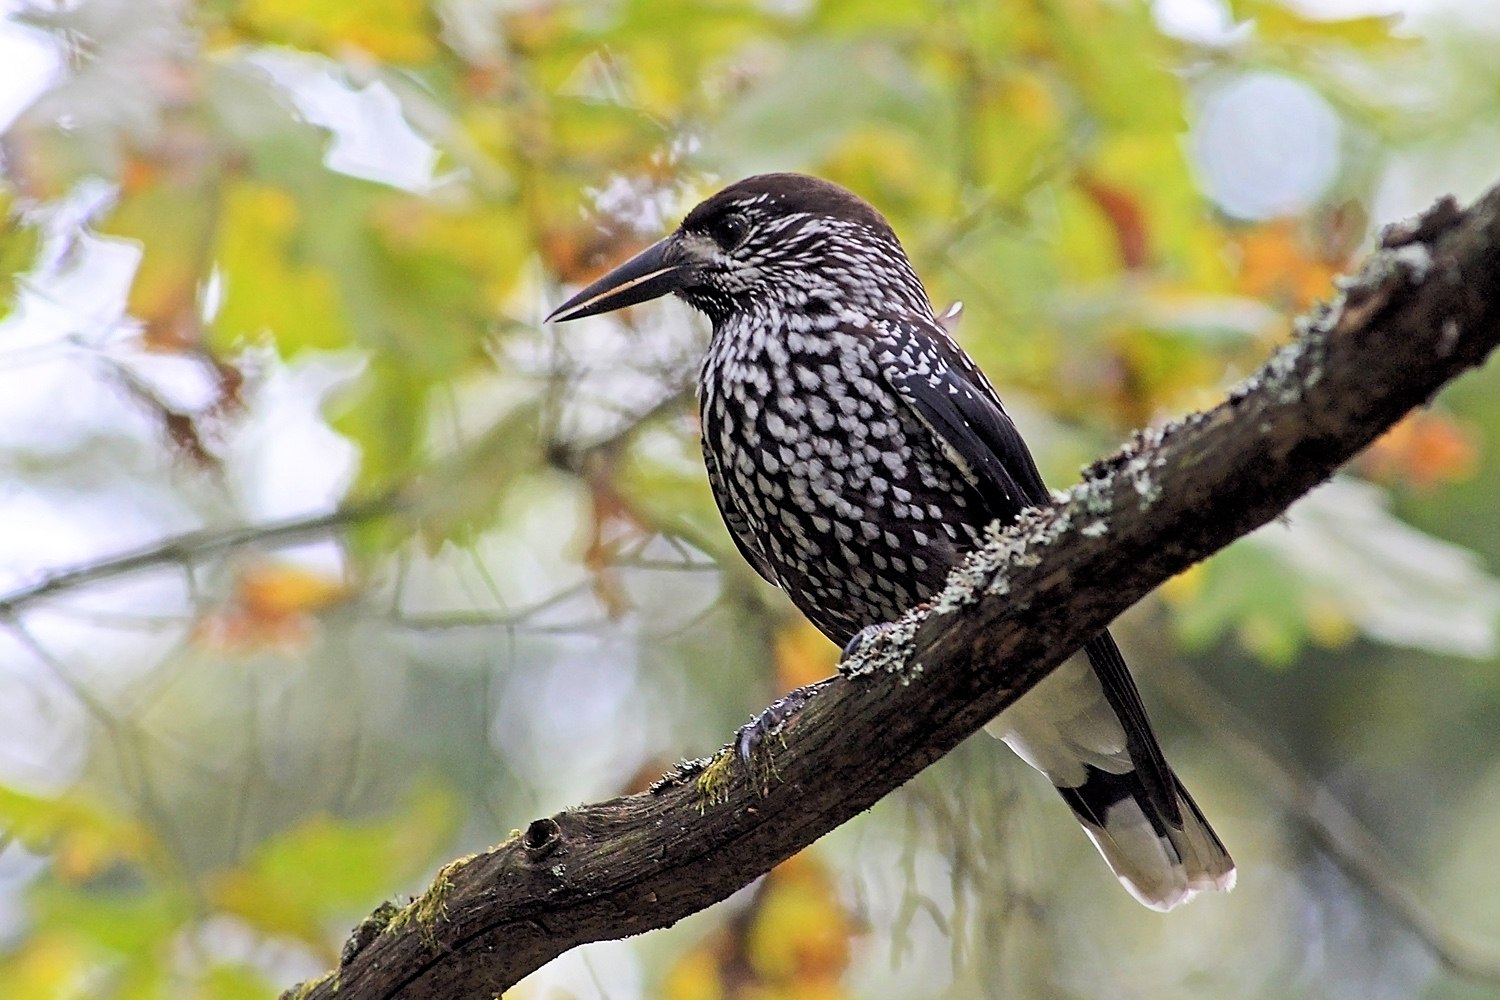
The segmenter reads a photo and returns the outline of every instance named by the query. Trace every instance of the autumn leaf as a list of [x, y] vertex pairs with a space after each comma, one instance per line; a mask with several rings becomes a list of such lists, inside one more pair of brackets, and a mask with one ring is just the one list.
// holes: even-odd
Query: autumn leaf
[[262, 562], [243, 569], [235, 583], [233, 594], [226, 606], [201, 618], [195, 630], [195, 638], [204, 645], [228, 651], [249, 651], [261, 648], [297, 649], [309, 642], [316, 614], [348, 599], [352, 595], [348, 583], [330, 576], [285, 562]]
[[240, 13], [245, 23], [267, 38], [290, 44], [335, 54], [347, 49], [357, 49], [377, 58], [399, 63], [415, 63], [431, 58], [438, 50], [435, 33], [429, 30], [431, 14], [425, 0], [371, 0], [356, 5], [336, 0], [250, 0]]
[[1424, 492], [1430, 491], [1443, 484], [1462, 480], [1472, 475], [1477, 462], [1478, 448], [1472, 431], [1452, 418], [1438, 412], [1418, 411], [1411, 414], [1377, 439], [1358, 460], [1361, 469], [1369, 478], [1386, 483], [1404, 483]]
[[349, 591], [346, 584], [329, 576], [287, 563], [265, 563], [254, 566], [242, 573], [237, 588], [238, 602], [252, 614], [265, 619], [278, 618], [300, 613], [318, 611], [347, 598]]
[[210, 271], [210, 255], [219, 213], [219, 185], [222, 151], [214, 149], [208, 136], [180, 126], [161, 141], [160, 147], [141, 150], [127, 157], [121, 168], [120, 200], [102, 231], [139, 243], [143, 253], [130, 290], [129, 309], [144, 325], [142, 341], [149, 349], [172, 352], [197, 349], [202, 341], [200, 290]]
[[640, 534], [640, 522], [629, 503], [615, 486], [609, 460], [602, 460], [585, 473], [589, 494], [591, 514], [588, 524], [588, 539], [584, 549], [583, 561], [591, 576], [592, 589], [612, 619], [619, 619], [631, 609], [631, 602], [614, 568], [620, 540]]
[[1236, 241], [1240, 255], [1238, 282], [1240, 291], [1249, 296], [1264, 299], [1288, 313], [1301, 312], [1329, 294], [1334, 278], [1347, 269], [1348, 257], [1340, 252], [1319, 250], [1305, 235], [1296, 220], [1275, 220], [1255, 227], [1238, 236]]
[[661, 995], [668, 1000], [842, 1000], [849, 995], [841, 980], [849, 964], [852, 939], [863, 930], [861, 924], [840, 900], [832, 876], [813, 851], [804, 851], [775, 868], [759, 885], [748, 907], [678, 960], [665, 976]]
[[78, 882], [92, 877], [120, 860], [142, 861], [155, 857], [160, 847], [138, 820], [120, 814], [79, 794], [67, 794], [56, 797], [38, 796], [0, 786], [0, 827], [35, 854], [51, 854], [57, 876], [67, 882]]
[[1112, 184], [1084, 173], [1078, 180], [1079, 185], [1108, 221], [1115, 236], [1121, 264], [1128, 271], [1145, 269], [1150, 261], [1150, 251], [1148, 225], [1144, 208], [1131, 192], [1120, 186]]
[[613, 225], [607, 227], [596, 224], [578, 224], [546, 229], [538, 235], [538, 248], [543, 261], [561, 281], [571, 284], [585, 284], [599, 277], [611, 267], [621, 262], [640, 249], [640, 238], [624, 227]]
[[789, 691], [829, 677], [836, 668], [840, 651], [809, 622], [799, 616], [777, 634], [775, 650], [776, 675], [779, 689]]

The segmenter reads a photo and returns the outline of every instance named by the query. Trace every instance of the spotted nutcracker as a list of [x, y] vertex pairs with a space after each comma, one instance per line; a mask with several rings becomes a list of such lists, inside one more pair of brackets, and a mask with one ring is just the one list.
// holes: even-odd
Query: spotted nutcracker
[[[578, 293], [548, 317], [554, 322], [592, 316], [673, 292], [712, 320], [712, 335], [699, 384], [703, 450], [714, 497], [743, 556], [834, 642], [844, 647], [866, 626], [890, 621], [943, 588], [946, 575], [981, 538], [986, 526], [1051, 499], [1031, 455], [989, 381], [944, 329], [891, 226], [871, 205], [837, 185], [813, 177], [784, 173], [755, 176], [729, 186], [692, 209], [677, 230]], [[1236, 877], [1232, 859], [1162, 755], [1132, 679], [1112, 637], [1105, 631], [990, 723], [988, 729], [1052, 781], [1124, 886], [1145, 905], [1167, 910], [1205, 889], [1230, 889]]]

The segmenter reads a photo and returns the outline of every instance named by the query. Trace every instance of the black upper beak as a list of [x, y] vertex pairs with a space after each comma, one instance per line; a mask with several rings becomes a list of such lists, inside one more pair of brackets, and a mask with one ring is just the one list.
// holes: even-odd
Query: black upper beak
[[662, 296], [685, 286], [692, 273], [691, 263], [683, 258], [673, 237], [668, 237], [651, 246], [609, 272], [579, 292], [556, 309], [546, 318], [546, 322], [560, 322], [604, 313]]

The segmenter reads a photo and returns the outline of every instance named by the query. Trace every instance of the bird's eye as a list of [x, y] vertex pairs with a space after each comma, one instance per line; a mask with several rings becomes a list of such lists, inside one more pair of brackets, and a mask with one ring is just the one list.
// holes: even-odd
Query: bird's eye
[[713, 223], [708, 234], [724, 250], [732, 250], [739, 246], [749, 233], [749, 223], [745, 216], [734, 213], [722, 217]]

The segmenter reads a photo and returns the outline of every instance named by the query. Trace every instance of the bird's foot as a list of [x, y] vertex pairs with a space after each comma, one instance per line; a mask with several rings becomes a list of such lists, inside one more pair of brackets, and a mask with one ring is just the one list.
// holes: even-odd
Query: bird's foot
[[866, 625], [845, 645], [838, 669], [842, 676], [853, 678], [880, 673], [899, 673], [905, 682], [910, 680], [908, 674], [921, 669], [909, 663], [912, 650], [912, 642], [927, 613], [928, 604], [918, 606], [910, 613], [895, 621]]
[[750, 770], [763, 794], [777, 775], [767, 747], [768, 739], [780, 737], [784, 727], [807, 703], [816, 692], [834, 681], [830, 678], [795, 690], [782, 697], [739, 729], [732, 744], [699, 774], [697, 780], [698, 788], [706, 803], [712, 804], [720, 800], [724, 794], [730, 769], [736, 763]]
[[893, 627], [893, 623], [888, 622], [866, 625], [847, 642], [842, 651], [841, 660], [847, 660], [866, 651], [875, 648]]
[[820, 687], [828, 682], [824, 681], [793, 690], [773, 703], [758, 715], [753, 717], [737, 731], [734, 746], [739, 760], [746, 765], [750, 764], [756, 752], [768, 737], [779, 736], [783, 725], [797, 713]]

